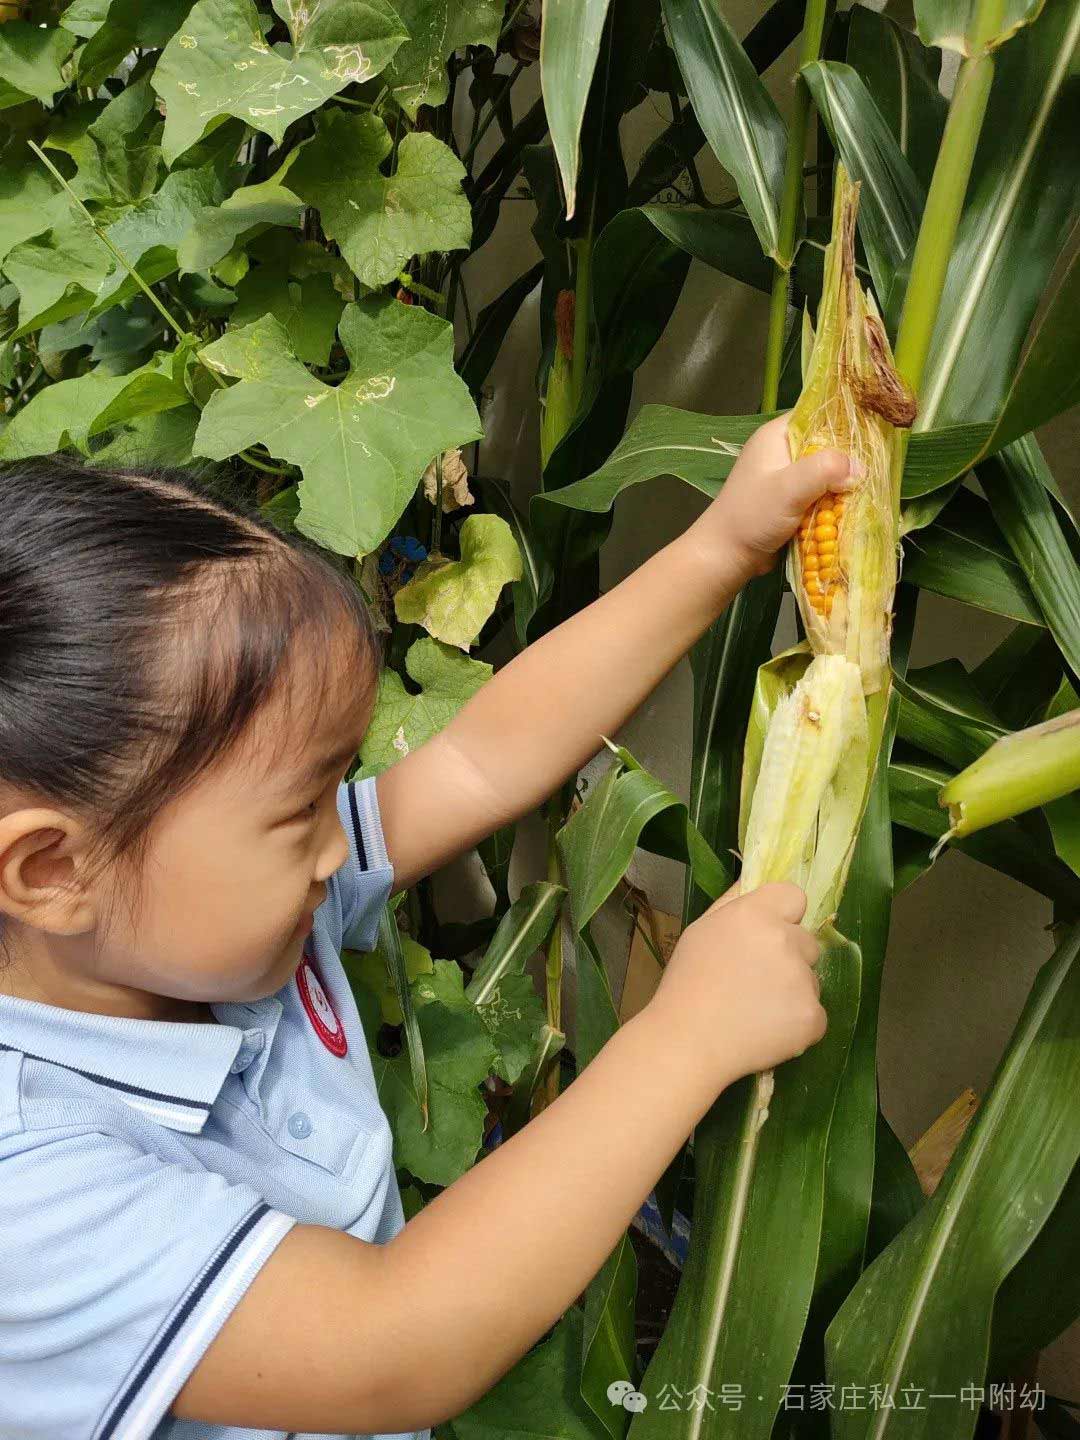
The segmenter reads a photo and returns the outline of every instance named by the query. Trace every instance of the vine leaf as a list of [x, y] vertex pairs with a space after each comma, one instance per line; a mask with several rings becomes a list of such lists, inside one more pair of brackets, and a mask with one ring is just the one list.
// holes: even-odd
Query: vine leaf
[[425, 742], [448, 724], [467, 701], [493, 674], [490, 664], [473, 660], [426, 636], [416, 641], [405, 655], [405, 667], [408, 675], [421, 688], [418, 694], [408, 694], [399, 674], [388, 666], [380, 673], [375, 707], [361, 750], [363, 764], [377, 772]]
[[9, 21], [0, 28], [0, 110], [19, 105], [32, 98], [50, 105], [54, 94], [65, 86], [60, 68], [75, 45], [75, 37], [62, 29], [40, 27], [29, 22], [15, 19]]
[[407, 36], [396, 11], [384, 0], [337, 0], [332, 4], [308, 7], [297, 0], [273, 0], [273, 9], [288, 26], [292, 45], [270, 47], [264, 38], [260, 16], [252, 0], [197, 0], [180, 31], [169, 40], [154, 72], [153, 85], [167, 107], [162, 149], [169, 165], [202, 136], [216, 118], [231, 114], [280, 143], [289, 124], [314, 110], [350, 84], [378, 75]]
[[303, 201], [318, 208], [326, 236], [335, 242], [361, 282], [376, 289], [396, 276], [410, 255], [467, 248], [472, 235], [471, 208], [461, 186], [466, 169], [449, 148], [432, 134], [417, 132], [405, 136], [399, 145], [395, 173], [385, 176], [379, 167], [393, 149], [390, 134], [382, 120], [371, 114], [351, 114], [335, 108], [316, 115], [316, 137], [305, 145], [290, 173], [290, 184]]
[[397, 0], [396, 9], [411, 38], [397, 50], [386, 70], [386, 78], [400, 107], [414, 120], [420, 105], [438, 106], [448, 97], [448, 84], [445, 63], [452, 52], [467, 45], [483, 45], [495, 52], [505, 7], [504, 0]]
[[207, 271], [228, 254], [239, 237], [256, 231], [256, 227], [279, 226], [299, 227], [303, 209], [301, 201], [295, 194], [275, 179], [239, 188], [218, 205], [208, 205], [198, 213], [176, 248], [180, 274]]
[[397, 619], [422, 625], [434, 638], [467, 651], [494, 610], [504, 584], [521, 579], [523, 571], [521, 554], [511, 529], [505, 520], [494, 514], [473, 514], [464, 521], [460, 533], [461, 560], [453, 561], [439, 555], [422, 563], [411, 580], [394, 595]]
[[382, 295], [345, 306], [338, 333], [352, 368], [336, 388], [312, 376], [290, 349], [285, 328], [271, 315], [222, 336], [201, 350], [202, 358], [220, 373], [237, 376], [241, 383], [213, 395], [205, 408], [196, 437], [195, 453], [222, 460], [255, 443], [302, 468], [296, 529], [328, 548], [350, 556], [372, 552], [390, 531], [412, 495], [424, 466], [436, 453], [479, 437], [482, 426], [468, 390], [452, 368], [452, 326], [426, 311]]

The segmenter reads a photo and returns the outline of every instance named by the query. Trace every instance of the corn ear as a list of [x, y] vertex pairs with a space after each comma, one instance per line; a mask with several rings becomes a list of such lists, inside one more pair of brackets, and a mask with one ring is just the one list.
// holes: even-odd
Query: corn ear
[[960, 838], [997, 822], [1067, 795], [1080, 788], [1080, 710], [1074, 710], [997, 740], [978, 759], [952, 779], [939, 793], [939, 803], [949, 810], [950, 828], [937, 848], [951, 838]]
[[826, 251], [822, 297], [815, 332], [803, 318], [804, 387], [787, 421], [789, 445], [793, 460], [827, 447], [839, 448], [859, 460], [865, 473], [848, 492], [824, 495], [808, 512], [788, 553], [788, 574], [812, 648], [816, 653], [842, 655], [860, 668], [864, 692], [871, 695], [886, 685], [889, 673], [889, 643], [899, 555], [899, 501], [902, 448], [898, 428], [910, 426], [916, 414], [914, 397], [896, 371], [889, 341], [874, 299], [859, 283], [855, 272], [854, 239], [860, 182], [852, 183], [842, 165], [837, 166], [831, 240]]
[[575, 309], [575, 293], [571, 290], [561, 290], [557, 298], [555, 308], [556, 340], [542, 404], [540, 430], [541, 466], [546, 469], [550, 456], [569, 428], [574, 416], [572, 381], [573, 336]]
[[[839, 655], [814, 656], [803, 674], [771, 710], [756, 770], [745, 787], [742, 887], [747, 890], [772, 881], [791, 881], [807, 892], [807, 906], [802, 924], [815, 932], [834, 915], [849, 865], [865, 802], [870, 758], [867, 714], [859, 668]], [[752, 791], [752, 800], [746, 809], [746, 796]]]

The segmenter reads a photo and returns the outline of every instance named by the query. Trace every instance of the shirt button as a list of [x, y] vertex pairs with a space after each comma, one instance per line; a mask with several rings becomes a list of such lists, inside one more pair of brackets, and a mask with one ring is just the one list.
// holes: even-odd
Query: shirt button
[[287, 1123], [290, 1134], [297, 1139], [305, 1139], [311, 1134], [313, 1126], [310, 1118], [303, 1112], [295, 1112], [289, 1119]]

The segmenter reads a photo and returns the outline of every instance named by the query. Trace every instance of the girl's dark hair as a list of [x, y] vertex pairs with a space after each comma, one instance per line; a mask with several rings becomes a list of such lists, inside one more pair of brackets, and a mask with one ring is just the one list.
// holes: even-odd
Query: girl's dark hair
[[[139, 872], [154, 815], [237, 743], [258, 711], [279, 695], [292, 717], [281, 737], [280, 751], [308, 743], [333, 696], [362, 718], [378, 676], [380, 647], [363, 595], [349, 574], [303, 535], [283, 532], [227, 489], [228, 480], [159, 467], [151, 471], [90, 466], [59, 454], [0, 466], [0, 787], [17, 787], [92, 823], [89, 869], [127, 857]], [[287, 680], [299, 655], [311, 669], [313, 689], [298, 698]]]

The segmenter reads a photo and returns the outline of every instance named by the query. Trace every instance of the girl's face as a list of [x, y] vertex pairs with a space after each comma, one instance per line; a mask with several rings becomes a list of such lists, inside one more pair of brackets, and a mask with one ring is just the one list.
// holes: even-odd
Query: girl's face
[[325, 898], [328, 878], [347, 861], [350, 843], [337, 813], [336, 791], [357, 755], [370, 712], [368, 706], [362, 725], [331, 710], [321, 719], [311, 744], [268, 765], [259, 734], [273, 735], [272, 713], [221, 765], [210, 770], [159, 817], [156, 836], [147, 853], [142, 909], [133, 932], [123, 905], [116, 907], [112, 933], [105, 937], [101, 980], [120, 982], [157, 995], [202, 1002], [248, 1001], [270, 995], [288, 981], [298, 965], [314, 911]]
[[[75, 910], [43, 915], [38, 907], [25, 911], [27, 923], [19, 926], [16, 964], [0, 971], [0, 991], [69, 1008], [145, 1018], [189, 1019], [193, 1004], [262, 999], [287, 983], [299, 965], [312, 914], [326, 896], [328, 878], [348, 860], [350, 842], [337, 814], [336, 789], [355, 760], [373, 708], [375, 688], [352, 660], [342, 679], [340, 696], [326, 696], [305, 672], [295, 693], [319, 712], [313, 736], [306, 744], [288, 745], [289, 715], [278, 700], [265, 706], [233, 749], [160, 810], [148, 839], [140, 893], [129, 903], [123, 861], [78, 895]], [[4, 817], [4, 844], [15, 841], [11, 854], [26, 844], [27, 857], [17, 868], [19, 885], [46, 885], [78, 875], [78, 841], [67, 825], [62, 847], [54, 847], [57, 831], [34, 829], [59, 812], [23, 810]], [[15, 874], [5, 858], [4, 893]], [[18, 921], [20, 907], [5, 906]]]

